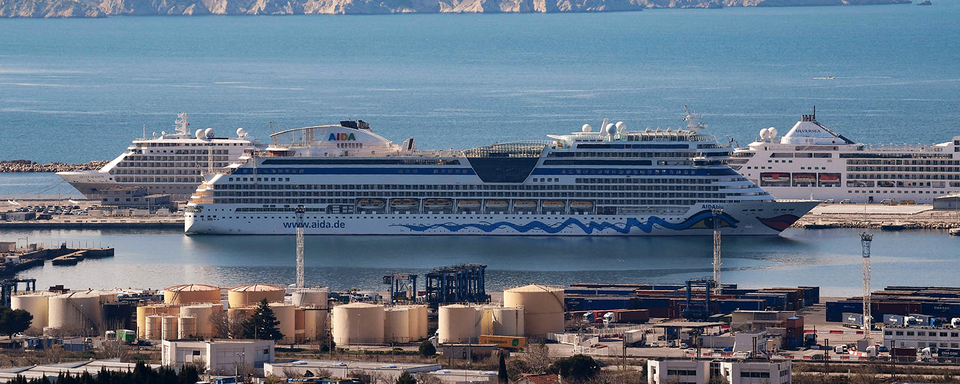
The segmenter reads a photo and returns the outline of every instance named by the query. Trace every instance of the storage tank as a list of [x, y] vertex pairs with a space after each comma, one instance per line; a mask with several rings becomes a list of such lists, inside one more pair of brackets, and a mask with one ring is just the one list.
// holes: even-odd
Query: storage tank
[[495, 307], [491, 306], [484, 306], [480, 308], [480, 335], [495, 335], [494, 331], [493, 320], [493, 311]]
[[177, 328], [178, 334], [177, 339], [188, 339], [197, 336], [197, 318], [192, 316], [182, 316], [178, 318]]
[[198, 303], [216, 303], [220, 301], [220, 288], [215, 286], [200, 284], [184, 284], [168, 287], [164, 289], [164, 302], [168, 304], [188, 305]]
[[283, 303], [285, 292], [283, 288], [278, 286], [262, 284], [250, 284], [239, 286], [232, 288], [228, 291], [228, 300], [230, 308], [235, 308], [253, 306], [265, 299], [270, 303]]
[[492, 315], [493, 335], [508, 336], [522, 336], [525, 334], [524, 309], [515, 307], [504, 307], [502, 308], [492, 308]]
[[213, 326], [210, 318], [216, 313], [222, 313], [222, 306], [218, 303], [216, 304], [200, 304], [181, 307], [180, 312], [181, 317], [194, 317], [196, 320], [196, 326], [195, 335], [205, 338], [213, 337]]
[[146, 338], [146, 317], [154, 315], [166, 315], [167, 308], [165, 306], [155, 305], [149, 305], [145, 306], [141, 306], [137, 308], [137, 333], [139, 338]]
[[49, 293], [31, 293], [11, 297], [11, 308], [15, 310], [20, 309], [24, 310], [30, 313], [34, 317], [28, 330], [39, 333], [48, 325], [48, 303]]
[[385, 308], [385, 321], [384, 336], [386, 342], [405, 343], [411, 341], [410, 330], [410, 308], [397, 307], [399, 308]]
[[278, 327], [279, 331], [283, 334], [283, 338], [280, 342], [291, 344], [295, 342], [295, 325], [296, 319], [294, 306], [289, 304], [276, 303], [269, 305], [279, 322]]
[[334, 307], [332, 316], [333, 326], [333, 341], [338, 345], [373, 344], [380, 344], [384, 343], [385, 313], [382, 306], [365, 303], [353, 303]]
[[562, 333], [564, 329], [564, 292], [563, 288], [531, 284], [526, 286], [509, 289], [504, 291], [504, 307], [523, 307], [524, 319], [524, 331], [526, 336], [533, 337], [543, 337], [548, 333]]
[[438, 343], [467, 343], [474, 342], [479, 338], [480, 324], [480, 313], [477, 307], [454, 304], [440, 307], [438, 319]]
[[328, 309], [328, 304], [329, 288], [304, 288], [295, 290], [292, 294], [292, 302], [295, 307], [307, 307], [324, 309]]
[[244, 319], [250, 317], [254, 312], [255, 308], [251, 307], [237, 308], [228, 308], [228, 318], [232, 321], [236, 321], [237, 317], [239, 316]]
[[424, 338], [421, 334], [421, 326], [420, 322], [423, 321], [424, 323], [424, 328], [427, 320], [425, 317], [421, 317], [421, 312], [420, 310], [421, 306], [411, 306], [407, 307], [408, 313], [408, 320], [410, 340], [412, 341], [419, 340]]
[[149, 340], [160, 340], [162, 335], [161, 331], [162, 329], [162, 320], [163, 316], [157, 315], [150, 315], [145, 318], [145, 325], [144, 334], [143, 338]]
[[420, 332], [419, 339], [425, 339], [431, 336], [428, 331], [429, 331], [428, 326], [428, 310], [427, 306], [419, 306], [420, 318], [419, 322], [420, 328]]
[[295, 339], [297, 343], [303, 343], [305, 340], [305, 334], [304, 330], [305, 324], [305, 314], [303, 308], [295, 308], [295, 323], [294, 327], [295, 331]]
[[179, 318], [175, 316], [163, 316], [161, 322], [161, 340], [174, 340], [178, 338], [178, 324]]
[[308, 309], [304, 309], [304, 336], [306, 339], [315, 340], [325, 338], [327, 331], [326, 325], [328, 310], [307, 308]]
[[118, 296], [120, 293], [120, 291], [114, 290], [96, 290], [94, 291], [98, 295], [101, 304], [114, 303], [119, 301]]
[[48, 299], [48, 323], [49, 327], [79, 334], [86, 334], [92, 330], [96, 331], [101, 328], [101, 313], [100, 296], [95, 292], [71, 292], [64, 294], [52, 296]]

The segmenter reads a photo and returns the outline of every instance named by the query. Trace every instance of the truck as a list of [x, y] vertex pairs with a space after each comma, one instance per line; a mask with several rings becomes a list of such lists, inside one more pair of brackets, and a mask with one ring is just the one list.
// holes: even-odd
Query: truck
[[526, 347], [526, 337], [509, 336], [487, 335], [480, 335], [479, 340], [479, 344], [494, 344], [501, 348], [512, 350], [518, 350]]

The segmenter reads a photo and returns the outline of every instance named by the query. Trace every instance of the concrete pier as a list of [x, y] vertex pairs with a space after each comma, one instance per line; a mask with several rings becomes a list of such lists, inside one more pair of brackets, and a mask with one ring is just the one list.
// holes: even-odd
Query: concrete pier
[[905, 205], [859, 204], [822, 204], [812, 210], [793, 225], [794, 228], [820, 229], [825, 228], [875, 228], [922, 229], [939, 229], [960, 228], [960, 210], [934, 210], [932, 206], [927, 204]]

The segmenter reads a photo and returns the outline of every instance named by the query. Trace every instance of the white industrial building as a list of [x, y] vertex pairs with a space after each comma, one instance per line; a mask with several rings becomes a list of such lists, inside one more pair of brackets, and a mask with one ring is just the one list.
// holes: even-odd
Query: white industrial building
[[787, 360], [781, 361], [759, 360], [705, 360], [671, 359], [656, 360], [650, 359], [647, 363], [648, 384], [674, 383], [683, 384], [706, 384], [710, 382], [712, 374], [719, 374], [728, 384], [782, 384], [791, 382], [791, 362]]
[[927, 327], [885, 327], [883, 333], [883, 345], [888, 348], [899, 347], [914, 347], [920, 349], [928, 347], [953, 349], [960, 348], [960, 329], [955, 328]]
[[358, 371], [366, 375], [379, 377], [392, 383], [405, 371], [415, 375], [422, 372], [427, 373], [441, 370], [441, 366], [436, 364], [398, 363], [372, 362], [348, 361], [315, 360], [296, 360], [298, 361], [275, 362], [269, 362], [263, 365], [265, 376], [273, 375], [284, 378], [287, 372], [295, 372], [304, 376], [308, 370], [314, 375], [323, 370], [328, 371], [333, 378], [346, 378], [351, 377], [351, 373]]
[[264, 368], [265, 363], [274, 361], [275, 353], [274, 349], [275, 343], [270, 340], [215, 340], [206, 341], [184, 340], [164, 340], [162, 346], [162, 365], [179, 369], [190, 364], [202, 364], [212, 371], [235, 372], [239, 366], [252, 367], [256, 369]]

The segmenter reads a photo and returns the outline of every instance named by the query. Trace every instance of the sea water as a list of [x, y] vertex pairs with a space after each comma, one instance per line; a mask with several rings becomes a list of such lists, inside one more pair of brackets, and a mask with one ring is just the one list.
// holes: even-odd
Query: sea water
[[[0, 159], [75, 162], [115, 158], [134, 138], [172, 131], [176, 112], [188, 111], [192, 129], [211, 127], [225, 137], [241, 126], [263, 141], [275, 130], [364, 118], [381, 135], [397, 142], [413, 136], [420, 148], [464, 148], [578, 130], [586, 122], [597, 127], [602, 119], [622, 120], [631, 128], [679, 127], [683, 104], [703, 113], [708, 130], [722, 141], [746, 146], [761, 128], [776, 126], [781, 133], [816, 106], [819, 121], [856, 141], [874, 144], [943, 142], [960, 133], [960, 3], [943, 1], [928, 7], [909, 5], [886, 6], [661, 10], [622, 13], [243, 17], [113, 17], [104, 19], [0, 20]], [[395, 272], [420, 272], [450, 264], [477, 262], [489, 265], [489, 289], [533, 282], [564, 285], [577, 282], [670, 283], [711, 274], [712, 239], [662, 238], [309, 237], [306, 244], [307, 282], [341, 288], [381, 289], [379, 276]], [[252, 237], [188, 237], [177, 231], [5, 231], [0, 238], [10, 241], [109, 245], [118, 248], [115, 258], [85, 261], [74, 267], [47, 266], [24, 273], [42, 285], [63, 284], [73, 287], [152, 287], [195, 282], [222, 284], [294, 282], [294, 236]], [[789, 230], [777, 238], [723, 238], [723, 282], [747, 286], [820, 285], [826, 294], [856, 295], [860, 285], [860, 244], [857, 230]], [[878, 233], [874, 241], [874, 284], [956, 285], [958, 240], [939, 231]], [[52, 174], [0, 175], [1, 196], [76, 196]]]

